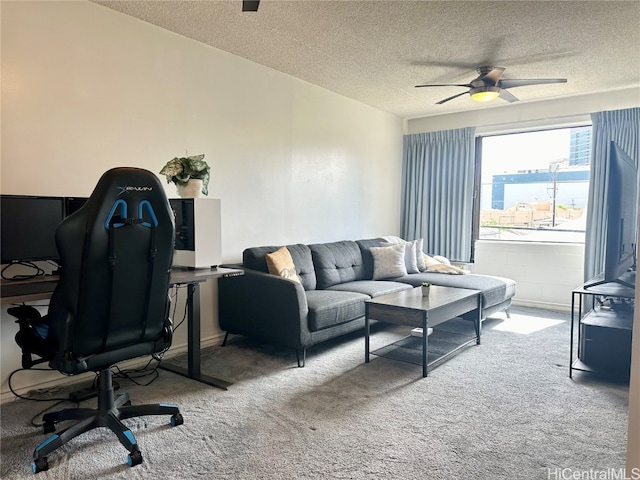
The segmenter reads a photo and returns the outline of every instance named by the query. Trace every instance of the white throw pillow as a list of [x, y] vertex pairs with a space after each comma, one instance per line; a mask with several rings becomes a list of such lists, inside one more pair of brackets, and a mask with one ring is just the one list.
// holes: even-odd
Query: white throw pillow
[[[407, 241], [397, 236], [384, 236], [383, 239], [391, 244], [404, 244], [406, 249], [405, 254], [405, 265], [408, 273], [418, 273], [425, 270], [426, 266], [424, 263], [423, 254], [423, 246], [424, 240], [421, 238], [411, 241]], [[411, 245], [415, 245], [415, 248]]]
[[407, 273], [419, 273], [417, 262], [416, 247], [416, 241], [410, 242], [404, 242], [405, 252], [405, 265]]
[[386, 247], [372, 247], [370, 250], [373, 257], [374, 268], [373, 279], [376, 280], [391, 278], [395, 278], [407, 275], [405, 263], [405, 246], [401, 243]]
[[426, 267], [423, 251], [423, 245], [424, 241], [423, 238], [420, 238], [413, 241], [416, 245], [416, 259], [417, 267], [420, 272], [425, 271]]

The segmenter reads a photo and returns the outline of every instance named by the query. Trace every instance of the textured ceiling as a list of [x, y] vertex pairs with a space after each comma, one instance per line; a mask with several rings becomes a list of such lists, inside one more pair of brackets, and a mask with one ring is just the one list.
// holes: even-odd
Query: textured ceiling
[[414, 88], [419, 83], [467, 83], [477, 76], [474, 68], [484, 65], [507, 67], [503, 78], [568, 78], [568, 83], [514, 88], [509, 91], [525, 102], [640, 86], [640, 1], [401, 1], [262, 0], [258, 12], [242, 12], [240, 0], [212, 1], [115, 1], [93, 0], [99, 4], [282, 72], [404, 118], [410, 118], [509, 105], [501, 99], [482, 105], [464, 95], [443, 105], [436, 105], [437, 101], [464, 90], [458, 87]]

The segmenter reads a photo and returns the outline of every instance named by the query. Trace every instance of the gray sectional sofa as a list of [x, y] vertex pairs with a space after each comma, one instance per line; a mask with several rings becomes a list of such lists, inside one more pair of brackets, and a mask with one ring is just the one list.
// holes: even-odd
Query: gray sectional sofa
[[[455, 275], [428, 272], [412, 273], [396, 278], [373, 280], [374, 264], [371, 248], [390, 245], [383, 238], [371, 239], [306, 245], [302, 244], [287, 245], [301, 283], [268, 273], [266, 255], [278, 250], [280, 246], [265, 246], [246, 249], [243, 253], [243, 264], [231, 267], [244, 269], [244, 275], [219, 279], [219, 320], [221, 329], [226, 332], [224, 346], [229, 334], [239, 334], [297, 350], [298, 366], [304, 366], [307, 348], [332, 338], [364, 328], [365, 300], [419, 286], [424, 282], [445, 286], [474, 289], [482, 291], [483, 318], [498, 311], [507, 310], [516, 291], [516, 283], [512, 280], [499, 277], [473, 274]], [[471, 318], [478, 313], [470, 312]]]

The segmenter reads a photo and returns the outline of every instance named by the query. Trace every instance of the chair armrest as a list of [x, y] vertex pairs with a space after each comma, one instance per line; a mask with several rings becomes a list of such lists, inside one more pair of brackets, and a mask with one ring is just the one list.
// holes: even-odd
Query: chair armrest
[[243, 268], [245, 275], [218, 279], [218, 290], [219, 320], [221, 329], [230, 333], [246, 335], [263, 339], [273, 343], [294, 348], [304, 348], [304, 342], [309, 336], [307, 319], [308, 307], [304, 289], [300, 283], [274, 275], [254, 270]]

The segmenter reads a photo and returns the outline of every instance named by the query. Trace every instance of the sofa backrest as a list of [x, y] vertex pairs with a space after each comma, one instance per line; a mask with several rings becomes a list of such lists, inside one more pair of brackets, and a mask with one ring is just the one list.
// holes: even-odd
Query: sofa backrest
[[[305, 290], [316, 290], [316, 276], [310, 248], [306, 245], [302, 244], [286, 245], [290, 253], [296, 269], [296, 273], [300, 279]], [[266, 259], [266, 255], [279, 249], [282, 246], [263, 246], [248, 248], [243, 251], [243, 267], [268, 273], [268, 269]]]
[[363, 261], [364, 269], [364, 274], [366, 279], [372, 279], [374, 270], [374, 261], [371, 252], [370, 248], [373, 247], [390, 246], [389, 242], [382, 238], [376, 238], [372, 239], [368, 239], [358, 240], [356, 242], [360, 249]]
[[315, 267], [318, 289], [325, 289], [334, 285], [352, 281], [365, 279], [365, 273], [361, 251], [356, 242], [352, 241], [339, 241], [339, 242], [316, 244], [308, 245], [311, 251], [313, 263]]

